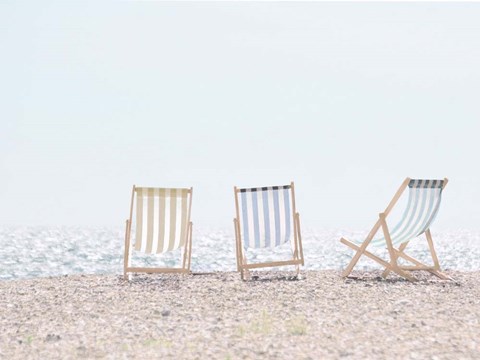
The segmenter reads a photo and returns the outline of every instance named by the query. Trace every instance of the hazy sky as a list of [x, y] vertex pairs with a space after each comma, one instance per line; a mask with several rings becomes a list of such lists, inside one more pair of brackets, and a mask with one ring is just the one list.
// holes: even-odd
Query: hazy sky
[[128, 214], [131, 184], [150, 186], [194, 187], [193, 220], [197, 227], [230, 227], [234, 213], [232, 185], [257, 186], [296, 182], [297, 206], [306, 227], [370, 228], [405, 177], [449, 178], [437, 227], [480, 229], [480, 160], [480, 3], [277, 3], [39, 2], [0, 2], [0, 225], [20, 224], [77, 225], [123, 225]]

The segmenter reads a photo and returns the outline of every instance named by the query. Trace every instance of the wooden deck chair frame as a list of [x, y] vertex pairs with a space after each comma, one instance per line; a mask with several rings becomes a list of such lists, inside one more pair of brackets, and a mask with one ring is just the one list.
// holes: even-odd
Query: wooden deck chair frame
[[294, 182], [290, 182], [290, 192], [292, 204], [293, 236], [291, 236], [290, 241], [293, 248], [293, 256], [291, 260], [278, 261], [258, 263], [248, 263], [247, 258], [242, 243], [242, 233], [240, 227], [240, 214], [238, 194], [241, 190], [235, 186], [234, 189], [236, 213], [236, 218], [233, 219], [235, 232], [236, 242], [237, 271], [240, 272], [242, 280], [250, 280], [250, 270], [253, 269], [293, 265], [296, 267], [296, 274], [298, 277], [300, 270], [300, 265], [304, 267], [304, 260], [300, 224], [300, 214], [296, 212], [295, 197]]
[[188, 189], [189, 198], [188, 207], [186, 239], [186, 242], [182, 252], [182, 266], [179, 268], [160, 268], [138, 267], [130, 266], [130, 262], [132, 250], [131, 237], [131, 228], [133, 216], [133, 211], [136, 191], [137, 187], [133, 185], [131, 198], [130, 215], [129, 219], [126, 220], [125, 245], [124, 262], [124, 279], [128, 280], [130, 273], [174, 273], [189, 274], [191, 266], [192, 232], [193, 223], [190, 221], [193, 191], [193, 188]]
[[[362, 255], [365, 255], [371, 259], [382, 265], [385, 269], [382, 274], [382, 278], [386, 278], [389, 273], [393, 272], [402, 277], [412, 282], [416, 281], [416, 278], [412, 276], [411, 271], [423, 270], [427, 271], [443, 280], [451, 280], [451, 278], [440, 271], [440, 266], [434, 246], [431, 234], [430, 229], [426, 229], [424, 233], [428, 244], [431, 257], [433, 262], [433, 266], [429, 266], [406, 254], [405, 250], [410, 240], [401, 243], [398, 249], [393, 246], [387, 222], [387, 217], [396, 204], [407, 187], [411, 179], [407, 177], [395, 194], [385, 211], [379, 214], [379, 218], [367, 236], [363, 243], [359, 246], [351, 242], [344, 238], [341, 238], [341, 242], [356, 251], [356, 252], [349, 264], [342, 274], [343, 277], [348, 277]], [[366, 250], [367, 247], [381, 227], [382, 229], [390, 258], [389, 262], [377, 256]], [[414, 265], [409, 266], [403, 266], [397, 263], [399, 258], [403, 258]], [[444, 177], [443, 190], [446, 186], [449, 180]]]

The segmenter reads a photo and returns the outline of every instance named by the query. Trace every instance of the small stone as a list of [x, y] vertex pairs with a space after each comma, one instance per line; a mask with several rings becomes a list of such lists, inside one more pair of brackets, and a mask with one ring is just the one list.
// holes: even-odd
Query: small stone
[[45, 341], [50, 342], [55, 342], [60, 340], [61, 339], [60, 335], [50, 334], [48, 334], [45, 339]]

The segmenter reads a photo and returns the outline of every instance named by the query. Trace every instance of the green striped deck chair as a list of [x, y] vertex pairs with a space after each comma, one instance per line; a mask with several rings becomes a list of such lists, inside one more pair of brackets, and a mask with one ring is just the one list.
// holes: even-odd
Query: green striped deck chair
[[[351, 242], [341, 237], [341, 242], [356, 251], [351, 261], [343, 273], [343, 277], [348, 277], [362, 255], [365, 255], [385, 268], [382, 275], [385, 279], [389, 273], [393, 272], [411, 281], [416, 280], [410, 272], [418, 270], [425, 270], [444, 280], [451, 279], [441, 272], [438, 259], [434, 247], [430, 228], [436, 217], [440, 206], [443, 190], [448, 183], [448, 179], [438, 180], [423, 180], [406, 178], [383, 213], [379, 213], [379, 218], [372, 229], [363, 242], [357, 243]], [[424, 233], [434, 265], [425, 265], [418, 260], [406, 254], [405, 250], [410, 241], [417, 238]], [[404, 192], [408, 188], [408, 198], [406, 207], [398, 223], [390, 228], [387, 224], [387, 218], [390, 213]], [[386, 246], [390, 257], [389, 262], [366, 250], [370, 246]], [[399, 257], [414, 265], [401, 265], [398, 262]], [[383, 233], [376, 237], [381, 227]]]
[[[192, 237], [192, 223], [190, 219], [192, 200], [193, 188], [165, 188], [137, 187], [133, 185], [130, 210], [130, 217], [126, 221], [124, 268], [124, 277], [128, 280], [128, 274], [137, 272], [152, 273], [168, 272], [173, 273], [190, 273]], [[160, 268], [136, 267], [131, 265], [132, 250], [147, 254], [162, 254], [182, 248], [181, 268]], [[136, 221], [134, 241], [131, 241], [132, 224], [135, 203], [135, 213]]]
[[[250, 188], [240, 188], [234, 187], [236, 214], [234, 221], [236, 240], [237, 269], [241, 274], [243, 281], [250, 278], [249, 270], [259, 268], [294, 265], [298, 276], [300, 269], [300, 265], [304, 265], [299, 216], [295, 207], [294, 185], [292, 181], [290, 185]], [[257, 263], [248, 263], [246, 253], [247, 249], [274, 248], [290, 241], [292, 253], [292, 258], [287, 260]]]

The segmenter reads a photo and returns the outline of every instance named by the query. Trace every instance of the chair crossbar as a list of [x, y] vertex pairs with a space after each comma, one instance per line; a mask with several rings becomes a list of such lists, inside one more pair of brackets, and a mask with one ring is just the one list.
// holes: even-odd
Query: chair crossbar
[[125, 270], [127, 270], [127, 272], [146, 273], [189, 273], [189, 269], [177, 268], [158, 268], [138, 267], [129, 267]]
[[241, 192], [255, 192], [270, 191], [274, 190], [291, 189], [291, 185], [282, 185], [278, 186], [270, 186], [266, 187], [246, 188], [239, 188], [238, 191]]
[[285, 261], [279, 261], [263, 263], [256, 263], [248, 264], [241, 266], [245, 269], [253, 269], [257, 268], [274, 267], [282, 266], [295, 265], [300, 265], [302, 264], [302, 260], [287, 260]]

